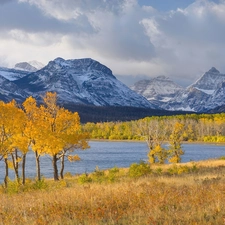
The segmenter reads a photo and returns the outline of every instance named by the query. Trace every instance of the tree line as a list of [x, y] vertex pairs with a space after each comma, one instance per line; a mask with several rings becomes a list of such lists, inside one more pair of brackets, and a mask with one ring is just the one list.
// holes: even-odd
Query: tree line
[[[84, 149], [88, 148], [88, 134], [81, 129], [80, 118], [77, 112], [73, 113], [57, 105], [57, 94], [49, 92], [43, 96], [43, 104], [38, 106], [36, 100], [31, 96], [26, 99], [20, 107], [15, 100], [8, 103], [0, 102], [0, 160], [4, 161], [5, 172], [4, 183], [6, 187], [9, 176], [9, 168], [13, 168], [17, 181], [25, 185], [26, 175], [25, 177], [26, 156], [29, 151], [33, 151], [35, 156], [36, 164], [36, 175], [39, 181], [41, 178], [40, 157], [47, 154], [51, 157], [54, 174], [54, 180], [59, 180], [59, 174], [57, 162], [61, 160], [60, 175], [61, 179], [63, 179], [64, 173], [64, 163], [66, 158], [70, 161], [76, 161], [80, 159], [78, 155], [70, 154], [77, 149]], [[21, 171], [22, 177], [19, 176], [19, 164], [21, 164]]]
[[[184, 153], [182, 149], [181, 143], [185, 141], [194, 142], [194, 141], [215, 142], [225, 142], [225, 113], [219, 114], [193, 114], [169, 116], [158, 116], [148, 117], [134, 121], [124, 122], [115, 122], [93, 123], [87, 123], [83, 125], [83, 130], [90, 133], [90, 137], [94, 139], [124, 140], [146, 140], [149, 150], [148, 157], [150, 163], [163, 163], [167, 160], [172, 163], [176, 163], [181, 161], [181, 157]], [[169, 146], [167, 149], [162, 146], [165, 141], [169, 142]]]
[[219, 114], [189, 114], [185, 115], [165, 116], [158, 116], [146, 117], [142, 119], [125, 122], [104, 122], [90, 123], [90, 122], [83, 124], [83, 130], [90, 133], [90, 137], [94, 139], [124, 140], [145, 140], [147, 135], [149, 131], [153, 132], [155, 130], [156, 133], [161, 133], [161, 129], [165, 134], [165, 140], [168, 141], [176, 123], [180, 123], [184, 126], [181, 132], [181, 141], [193, 141], [216, 142], [225, 142], [225, 113], [221, 113]]

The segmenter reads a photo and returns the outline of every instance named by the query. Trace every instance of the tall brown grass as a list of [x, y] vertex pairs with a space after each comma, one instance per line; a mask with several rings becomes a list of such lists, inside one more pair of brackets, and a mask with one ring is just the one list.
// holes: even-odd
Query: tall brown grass
[[225, 225], [225, 162], [221, 160], [223, 164], [216, 162], [197, 163], [198, 171], [194, 173], [182, 173], [178, 175], [168, 175], [167, 173], [155, 174], [154, 173], [140, 178], [130, 178], [123, 175], [119, 180], [113, 183], [88, 183], [81, 185], [76, 182], [76, 178], [69, 178], [64, 181], [54, 183], [51, 181], [46, 181], [46, 187], [40, 190], [27, 190], [19, 191], [15, 194], [4, 193], [4, 189], [1, 190], [0, 201], [0, 224], [8, 225], [19, 224], [34, 224], [32, 225], [62, 224], [93, 225], [102, 224], [163, 225], [187, 224], [212, 225]]

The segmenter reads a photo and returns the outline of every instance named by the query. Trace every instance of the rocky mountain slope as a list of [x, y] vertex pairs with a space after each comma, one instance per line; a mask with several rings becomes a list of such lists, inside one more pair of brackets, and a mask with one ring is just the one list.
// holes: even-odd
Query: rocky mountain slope
[[65, 60], [61, 58], [58, 58], [49, 62], [47, 66], [20, 79], [14, 81], [15, 84], [29, 94], [39, 99], [39, 97], [48, 91], [57, 92], [59, 101], [63, 104], [82, 104], [100, 106], [126, 106], [148, 108], [155, 108], [155, 106], [149, 102], [142, 96], [129, 89], [128, 87], [115, 78], [111, 70], [105, 66], [94, 60], [89, 58], [70, 60]]
[[221, 84], [221, 82], [225, 81], [225, 74], [221, 74], [215, 67], [212, 67], [211, 69], [204, 74], [195, 82], [190, 86], [187, 89], [195, 88], [207, 94], [212, 95], [215, 90], [217, 89], [219, 84]]
[[[89, 58], [69, 60], [65, 60], [61, 58], [57, 58], [49, 63], [41, 69], [42, 65], [34, 61], [32, 65], [29, 63], [21, 63], [17, 64], [16, 69], [0, 68], [0, 100], [9, 101], [13, 99], [22, 102], [27, 96], [31, 95], [41, 102], [41, 97], [46, 91], [57, 92], [59, 102], [64, 105], [70, 105], [107, 106], [136, 107], [175, 111], [181, 110], [185, 111], [206, 112], [215, 108], [225, 105], [225, 74], [221, 74], [217, 69], [213, 67], [199, 78], [199, 79], [187, 88], [182, 88], [167, 77], [161, 76], [148, 80], [139, 81], [130, 88], [129, 88], [117, 79], [109, 68], [94, 60]], [[40, 69], [36, 68], [40, 66]], [[35, 63], [37, 67], [34, 66]]]
[[138, 93], [142, 93], [150, 102], [166, 110], [181, 110], [185, 111], [206, 112], [212, 109], [225, 104], [225, 74], [221, 74], [216, 68], [212, 67], [211, 69], [204, 74], [195, 82], [191, 85], [185, 89], [180, 87], [168, 79], [165, 79], [165, 77], [160, 77], [152, 79], [148, 81], [140, 81], [131, 88]]
[[28, 63], [26, 62], [20, 62], [22, 63], [17, 63], [14, 68], [14, 69], [19, 70], [21, 70], [29, 72], [33, 72], [37, 71], [37, 69]]
[[130, 88], [139, 94], [143, 95], [147, 100], [155, 105], [159, 108], [162, 108], [162, 104], [163, 105], [170, 100], [173, 99], [178, 92], [184, 90], [184, 88], [173, 82], [170, 78], [164, 76], [160, 76], [149, 80], [142, 80], [136, 83], [132, 86]]
[[29, 72], [16, 69], [12, 69], [8, 68], [0, 67], [0, 76], [4, 77], [5, 78], [10, 81], [12, 81], [17, 80], [29, 74]]
[[14, 69], [19, 70], [30, 72], [36, 72], [38, 70], [42, 69], [44, 66], [45, 65], [37, 61], [31, 61], [29, 62], [21, 62], [16, 64], [14, 68]]
[[2, 76], [0, 76], [0, 100], [2, 100], [6, 102], [11, 101], [13, 99], [14, 99], [19, 102], [23, 101], [24, 99], [28, 97], [28, 94], [21, 89], [15, 84], [4, 77]]

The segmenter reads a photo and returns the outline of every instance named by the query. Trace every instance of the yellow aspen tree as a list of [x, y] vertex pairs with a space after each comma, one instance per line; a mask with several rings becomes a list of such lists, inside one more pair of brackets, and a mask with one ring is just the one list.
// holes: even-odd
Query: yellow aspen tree
[[6, 105], [4, 102], [0, 101], [0, 150], [1, 160], [4, 159], [5, 167], [5, 175], [4, 179], [5, 187], [7, 187], [8, 181], [9, 171], [9, 167], [8, 156], [10, 152], [9, 153], [10, 145], [10, 140], [9, 142], [10, 134], [6, 126], [7, 122], [7, 117], [8, 113], [7, 110]]
[[[12, 164], [15, 174], [17, 181], [19, 181], [19, 163], [22, 157], [20, 156], [19, 151], [23, 154], [22, 155], [26, 154], [27, 150], [25, 148], [21, 151], [19, 148], [19, 143], [23, 142], [22, 139], [17, 138], [19, 137], [21, 133], [23, 128], [24, 116], [23, 111], [17, 107], [16, 103], [13, 99], [13, 101], [6, 103], [0, 102], [0, 133], [1, 145], [0, 150], [2, 158], [4, 158], [5, 166], [5, 176], [4, 183], [5, 181], [5, 186], [7, 186], [8, 175], [9, 163]], [[12, 162], [9, 161], [9, 156], [11, 156], [12, 160]], [[22, 147], [21, 144], [20, 147]], [[24, 166], [25, 168], [25, 163]]]
[[[151, 163], [155, 163], [164, 164], [166, 159], [167, 159], [168, 155], [168, 151], [164, 148], [163, 148], [161, 144], [156, 145], [150, 152], [149, 150], [148, 156], [150, 164]], [[154, 161], [152, 161], [153, 159], [153, 155], [154, 157]]]
[[23, 103], [23, 107], [26, 117], [26, 124], [24, 133], [26, 137], [28, 140], [28, 146], [31, 148], [35, 155], [36, 167], [36, 176], [37, 180], [41, 180], [41, 178], [40, 157], [45, 154], [44, 145], [42, 144], [43, 142], [44, 134], [43, 134], [46, 127], [44, 127], [43, 121], [42, 117], [44, 116], [40, 109], [37, 105], [36, 100], [31, 96], [30, 95]]
[[185, 154], [184, 153], [184, 151], [182, 149], [181, 143], [182, 133], [183, 135], [184, 124], [183, 124], [179, 122], [175, 122], [172, 133], [170, 136], [170, 144], [168, 152], [169, 154], [169, 162], [173, 163], [177, 163], [181, 162], [181, 155]]
[[144, 137], [147, 143], [149, 151], [148, 154], [148, 159], [149, 163], [153, 164], [156, 163], [163, 163], [166, 159], [167, 154], [166, 153], [166, 149], [162, 147], [162, 144], [166, 137], [167, 127], [165, 123], [158, 117], [152, 118], [146, 118], [138, 121], [138, 124], [140, 135]]
[[[59, 180], [57, 161], [61, 159], [61, 178], [63, 179], [64, 164], [64, 160], [67, 153], [72, 152], [76, 149], [84, 149], [88, 147], [87, 140], [87, 135], [81, 131], [80, 120], [78, 113], [73, 113], [68, 111], [61, 107], [57, 106], [57, 97], [56, 93], [47, 92], [43, 98], [44, 106], [41, 106], [41, 114], [44, 115], [42, 118], [45, 129], [44, 131], [45, 137], [43, 141], [47, 155], [48, 153], [52, 158], [52, 163], [54, 174], [54, 180]], [[80, 158], [75, 156], [74, 159], [78, 159]], [[73, 159], [71, 156], [70, 159]]]
[[[25, 134], [26, 122], [26, 118], [25, 114], [23, 110], [17, 107], [16, 102], [11, 102], [9, 106], [11, 109], [11, 118], [14, 122], [14, 127], [13, 125], [12, 130], [11, 149], [13, 150], [12, 155], [14, 169], [16, 169], [17, 178], [19, 181], [18, 170], [18, 164], [21, 160], [22, 162], [22, 184], [25, 184], [25, 178], [26, 178], [25, 174], [26, 156], [29, 150], [29, 141], [26, 136]], [[18, 155], [19, 151], [21, 154], [21, 156]]]

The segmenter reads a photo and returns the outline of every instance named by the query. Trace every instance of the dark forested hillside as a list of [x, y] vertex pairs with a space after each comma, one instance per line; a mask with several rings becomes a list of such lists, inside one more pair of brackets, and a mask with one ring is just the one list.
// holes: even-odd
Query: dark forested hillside
[[82, 123], [91, 122], [97, 122], [118, 121], [128, 121], [140, 119], [149, 116], [158, 116], [173, 115], [186, 114], [189, 112], [159, 110], [146, 108], [127, 107], [103, 106], [91, 106], [83, 105], [67, 104], [62, 105], [67, 109], [74, 112], [78, 112]]

